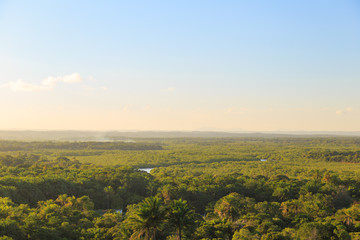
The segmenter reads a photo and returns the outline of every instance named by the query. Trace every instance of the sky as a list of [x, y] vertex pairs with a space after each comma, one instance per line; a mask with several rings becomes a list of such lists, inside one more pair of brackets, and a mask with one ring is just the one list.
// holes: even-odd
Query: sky
[[290, 1], [286, 0], [222, 1], [203, 0], [161, 1], [112, 1], [58, 0], [50, 1], [0, 0], [0, 130], [172, 130], [191, 131], [195, 130], [230, 131], [360, 131], [360, 2], [356, 0], [316, 0]]

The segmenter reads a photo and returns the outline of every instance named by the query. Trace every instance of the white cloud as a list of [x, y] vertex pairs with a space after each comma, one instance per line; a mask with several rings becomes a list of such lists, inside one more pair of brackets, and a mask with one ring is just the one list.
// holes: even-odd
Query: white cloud
[[336, 110], [335, 114], [336, 113], [338, 115], [340, 115], [351, 112], [352, 111], [353, 111], [352, 107], [348, 107], [345, 109], [340, 109]]
[[19, 80], [9, 82], [1, 86], [3, 88], [8, 88], [13, 91], [16, 92], [21, 92], [19, 91], [27, 92], [46, 91], [54, 89], [57, 84], [57, 83], [61, 82], [66, 83], [77, 83], [82, 82], [82, 78], [80, 74], [78, 73], [74, 73], [72, 74], [63, 76], [53, 77], [51, 76], [44, 79], [40, 84], [36, 84], [28, 83], [22, 80], [23, 79], [17, 79]]
[[44, 85], [54, 87], [58, 82], [71, 83], [77, 83], [82, 82], [82, 78], [80, 74], [78, 73], [72, 73], [74, 74], [63, 76], [53, 77], [49, 77], [45, 79], [42, 81], [42, 85]]
[[24, 82], [22, 79], [19, 79], [16, 81], [9, 82], [3, 85], [2, 87], [6, 87], [15, 92], [20, 91], [25, 91], [29, 92], [38, 91], [49, 90], [49, 87], [45, 85], [36, 85], [29, 83]]
[[58, 77], [58, 81], [61, 81], [67, 83], [77, 83], [82, 82], [82, 78], [80, 74], [78, 73], [73, 73], [73, 74], [61, 77]]

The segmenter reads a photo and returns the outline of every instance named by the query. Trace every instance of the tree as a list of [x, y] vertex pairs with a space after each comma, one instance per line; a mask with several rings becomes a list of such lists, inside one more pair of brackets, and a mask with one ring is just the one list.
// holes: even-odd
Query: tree
[[168, 219], [170, 226], [172, 226], [176, 229], [177, 233], [177, 239], [180, 240], [182, 239], [183, 231], [185, 230], [189, 231], [186, 233], [192, 232], [192, 234], [195, 230], [195, 222], [197, 218], [201, 217], [195, 213], [195, 211], [190, 208], [185, 200], [179, 199], [180, 200], [175, 200], [170, 204]]
[[217, 213], [220, 218], [223, 219], [225, 218], [231, 220], [229, 221], [234, 221], [239, 218], [242, 214], [248, 211], [253, 208], [254, 202], [253, 200], [249, 198], [245, 198], [239, 194], [234, 192], [224, 197], [217, 201], [214, 207], [214, 212]]
[[131, 229], [134, 231], [130, 239], [138, 239], [143, 236], [145, 240], [155, 240], [157, 231], [161, 229], [162, 222], [165, 216], [165, 210], [163, 206], [160, 198], [156, 197], [150, 197], [145, 199], [139, 204], [130, 206], [128, 214], [128, 223]]

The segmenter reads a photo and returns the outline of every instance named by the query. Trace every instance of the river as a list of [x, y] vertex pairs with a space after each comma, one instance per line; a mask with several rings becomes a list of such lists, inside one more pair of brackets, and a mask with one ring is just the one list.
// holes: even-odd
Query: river
[[150, 173], [151, 170], [155, 168], [139, 168], [140, 171], [144, 171], [148, 173]]

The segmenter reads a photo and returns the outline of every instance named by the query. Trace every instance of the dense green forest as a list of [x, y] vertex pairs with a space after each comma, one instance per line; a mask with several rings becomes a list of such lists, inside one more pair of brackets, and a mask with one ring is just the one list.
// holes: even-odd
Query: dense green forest
[[[0, 239], [197, 239], [300, 239], [360, 239], [360, 141], [359, 137], [284, 137], [172, 138], [134, 138], [129, 141], [89, 142], [33, 141], [0, 141]], [[138, 168], [153, 168], [149, 174]]]

